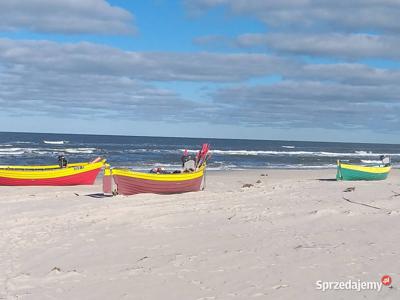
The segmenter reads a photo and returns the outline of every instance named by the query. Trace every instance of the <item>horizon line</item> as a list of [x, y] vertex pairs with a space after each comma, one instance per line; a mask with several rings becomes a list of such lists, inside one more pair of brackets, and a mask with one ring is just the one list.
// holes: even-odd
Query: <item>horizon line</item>
[[400, 145], [400, 144], [396, 143], [384, 143], [362, 142], [353, 142], [337, 141], [305, 140], [289, 140], [267, 139], [262, 139], [240, 138], [231, 138], [209, 137], [198, 137], [176, 136], [155, 136], [138, 135], [116, 134], [111, 134], [89, 133], [73, 133], [51, 132], [40, 132], [18, 131], [0, 131], [0, 133], [6, 133], [29, 134], [42, 134], [65, 135], [81, 135], [104, 136], [129, 137], [134, 137], [157, 138], [166, 138], [199, 139], [203, 139], [226, 140], [235, 140], [258, 141], [266, 141], [289, 142], [299, 142], [322, 143], [331, 143], [354, 144], [368, 144]]

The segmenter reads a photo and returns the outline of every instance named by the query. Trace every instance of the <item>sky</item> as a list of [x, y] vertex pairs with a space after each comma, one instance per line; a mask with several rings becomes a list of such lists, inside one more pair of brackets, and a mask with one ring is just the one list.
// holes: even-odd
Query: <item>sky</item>
[[400, 2], [396, 0], [282, 0], [278, 1], [256, 0], [158, 0], [138, 1], [102, 0], [0, 0], [0, 131], [109, 134], [295, 140], [400, 143], [400, 21]]

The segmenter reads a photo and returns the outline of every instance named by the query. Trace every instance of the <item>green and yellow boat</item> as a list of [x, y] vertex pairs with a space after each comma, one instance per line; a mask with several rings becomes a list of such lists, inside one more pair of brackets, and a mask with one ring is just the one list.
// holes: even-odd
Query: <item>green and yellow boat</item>
[[386, 165], [376, 166], [364, 166], [349, 164], [345, 164], [339, 161], [337, 163], [337, 172], [336, 179], [339, 180], [351, 181], [366, 180], [385, 180], [390, 172], [391, 168], [390, 164]]

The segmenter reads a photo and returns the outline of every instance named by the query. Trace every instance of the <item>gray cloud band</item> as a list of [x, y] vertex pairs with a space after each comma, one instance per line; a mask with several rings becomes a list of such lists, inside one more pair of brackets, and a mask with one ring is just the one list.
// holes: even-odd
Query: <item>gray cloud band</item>
[[[11, 112], [17, 110], [21, 113], [67, 114], [84, 116], [88, 111], [99, 116], [117, 114], [122, 118], [146, 120], [150, 119], [184, 121], [210, 121], [214, 123], [282, 127], [292, 126], [329, 128], [333, 127], [385, 129], [399, 125], [399, 90], [397, 83], [400, 75], [398, 71], [377, 69], [358, 64], [302, 64], [265, 54], [165, 53], [129, 52], [88, 43], [68, 44], [40, 41], [16, 41], [0, 38], [0, 100], [4, 110]], [[174, 83], [197, 82], [213, 87], [200, 97], [206, 101], [195, 101], [169, 88], [162, 88], [156, 83], [169, 81]], [[266, 84], [251, 84], [248, 80], [278, 74], [283, 80]], [[377, 113], [387, 117], [378, 124], [374, 124]]]
[[28, 30], [32, 32], [47, 33], [76, 34], [106, 34], [117, 35], [132, 34], [136, 32], [136, 28], [133, 24], [133, 15], [128, 11], [119, 7], [111, 6], [106, 0], [93, 0], [77, 1], [59, 0], [55, 1], [51, 0], [2, 0], [0, 3], [0, 31], [5, 31]]
[[251, 15], [261, 20], [271, 28], [289, 29], [294, 31], [303, 30], [309, 30], [328, 31], [337, 30], [346, 31], [375, 30], [398, 33], [400, 30], [400, 24], [398, 21], [398, 16], [400, 12], [400, 2], [391, 0], [355, 0], [351, 1], [343, 0], [332, 1], [328, 0], [312, 0], [308, 1], [298, 0], [264, 1], [266, 0], [184, 0], [189, 12], [196, 15], [203, 13], [209, 9], [218, 6], [226, 6], [231, 13], [238, 15]]

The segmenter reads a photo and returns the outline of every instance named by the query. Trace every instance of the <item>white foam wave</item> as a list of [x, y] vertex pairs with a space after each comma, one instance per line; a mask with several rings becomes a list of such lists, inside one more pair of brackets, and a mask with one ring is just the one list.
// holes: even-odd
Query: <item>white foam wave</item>
[[21, 148], [1, 148], [0, 151], [5, 152], [12, 152], [24, 150]]
[[382, 161], [380, 160], [361, 160], [362, 163], [371, 164], [382, 164]]
[[43, 140], [43, 143], [48, 144], [54, 144], [59, 145], [64, 144], [69, 142], [67, 141], [62, 141], [64, 140], [56, 141], [51, 141]]
[[146, 149], [142, 148], [140, 149], [128, 149], [127, 152], [132, 153], [149, 153], [147, 152], [158, 153], [165, 152], [167, 153], [172, 152], [176, 152], [176, 150], [169, 150], [153, 149]]
[[51, 154], [55, 154], [59, 152], [55, 151], [46, 151], [34, 150], [33, 153], [35, 154], [42, 155]]
[[[207, 167], [207, 171], [231, 171], [236, 170], [234, 171], [246, 170], [246, 168], [244, 167], [240, 167], [236, 166], [232, 167], [226, 166], [222, 166], [220, 167]], [[252, 168], [247, 168], [250, 169], [254, 169], [254, 167]]]
[[[211, 150], [211, 154], [224, 155], [231, 155], [254, 156], [263, 156], [261, 155], [268, 156], [308, 156], [313, 157], [317, 156], [322, 157], [365, 157], [378, 156], [383, 154], [381, 153], [376, 153], [363, 151], [347, 152], [339, 153], [341, 152], [309, 151], [266, 151], [244, 150], [220, 150]], [[396, 156], [400, 156], [400, 153], [393, 153], [389, 154], [384, 154], [382, 155]], [[189, 150], [193, 152], [195, 150]]]
[[[157, 164], [156, 164], [149, 166], [145, 165], [133, 166], [119, 166], [116, 168], [123, 168], [130, 169], [136, 171], [147, 172], [153, 168], [158, 167], [163, 167], [166, 171], [170, 171], [181, 170], [181, 165], [158, 164]], [[254, 169], [254, 167], [239, 167], [235, 165], [227, 165], [223, 166], [207, 166], [207, 170], [210, 171], [218, 171], [237, 170]]]
[[151, 168], [158, 167], [163, 167], [167, 169], [172, 169], [181, 168], [181, 164], [177, 164], [163, 163], [154, 162], [154, 163], [149, 162], [145, 162], [138, 165], [141, 167]]
[[288, 146], [285, 145], [280, 147], [283, 147], [281, 148], [293, 149], [296, 147], [294, 146], [289, 145], [291, 146], [288, 145]]
[[31, 154], [44, 155], [48, 154], [51, 155], [63, 152], [73, 154], [90, 154], [95, 152], [97, 148], [68, 148], [64, 149], [42, 148], [0, 148], [0, 155], [4, 156], [7, 155], [16, 155]]
[[24, 150], [21, 148], [1, 148], [0, 151], [0, 156], [9, 156], [20, 155], [24, 154]]
[[95, 152], [96, 148], [67, 148], [65, 149], [59, 149], [58, 151], [74, 154], [90, 154]]
[[361, 155], [372, 155], [374, 154], [370, 151], [355, 151], [356, 154]]
[[[334, 169], [337, 167], [336, 164], [308, 165], [298, 164], [275, 164], [273, 163], [269, 165], [238, 165], [230, 163], [226, 163], [219, 161], [215, 161], [217, 162], [212, 162], [207, 166], [207, 170], [214, 171], [244, 170], [249, 169]], [[151, 169], [155, 167], [162, 167], [168, 171], [181, 170], [181, 164], [155, 163], [150, 163], [144, 162], [134, 165], [118, 166], [118, 168], [125, 168], [143, 172], [147, 172]]]
[[[370, 157], [384, 155], [400, 157], [400, 153], [374, 153], [370, 151], [339, 152], [317, 151], [285, 151], [251, 150], [222, 150], [216, 149], [214, 150], [210, 150], [211, 154], [219, 155], [256, 156], [292, 156], [315, 157], [333, 157], [337, 158], [346, 157]], [[185, 149], [168, 150], [154, 149], [130, 149], [126, 152], [133, 153], [163, 153], [178, 154], [182, 154]], [[188, 153], [192, 154], [196, 154], [198, 150], [191, 149], [187, 149]], [[290, 149], [294, 149], [289, 147], [296, 147], [292, 146], [281, 146]]]
[[337, 165], [335, 164], [316, 165], [305, 165], [300, 164], [296, 165], [270, 165], [265, 168], [270, 169], [333, 169], [337, 167]]

